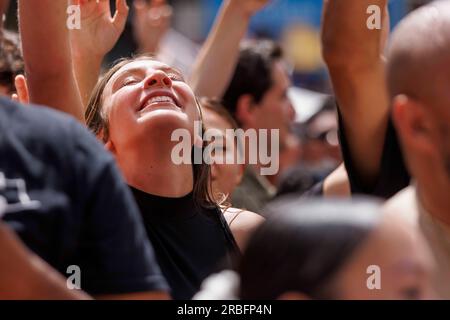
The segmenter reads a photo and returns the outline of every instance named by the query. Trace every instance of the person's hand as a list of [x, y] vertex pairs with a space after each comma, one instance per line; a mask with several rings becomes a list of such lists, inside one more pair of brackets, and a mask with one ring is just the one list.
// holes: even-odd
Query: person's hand
[[112, 17], [109, 0], [70, 0], [71, 4], [80, 5], [81, 15], [81, 29], [77, 29], [71, 30], [71, 35], [72, 49], [75, 55], [80, 55], [87, 59], [90, 56], [99, 57], [103, 58], [115, 45], [123, 31], [125, 26], [129, 10], [125, 0], [116, 0], [116, 12]]
[[171, 25], [172, 7], [166, 3], [166, 0], [151, 0], [148, 2], [145, 0], [134, 0], [134, 9], [133, 30], [135, 39], [138, 44], [139, 50], [142, 53], [155, 53], [161, 40], [170, 27]]
[[12, 94], [11, 99], [22, 104], [29, 104], [30, 100], [29, 99], [29, 94], [27, 82], [25, 76], [21, 75], [17, 75], [15, 78], [15, 83], [16, 93]]
[[267, 5], [271, 0], [229, 0], [229, 5], [237, 8], [242, 11], [242, 13], [246, 15], [247, 16], [252, 16], [257, 12]]

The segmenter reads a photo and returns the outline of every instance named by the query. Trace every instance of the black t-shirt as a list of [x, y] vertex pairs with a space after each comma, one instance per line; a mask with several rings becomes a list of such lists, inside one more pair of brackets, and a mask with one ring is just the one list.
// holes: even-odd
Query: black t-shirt
[[192, 193], [180, 198], [168, 198], [152, 195], [131, 187], [141, 211], [149, 238], [153, 244], [157, 259], [163, 273], [169, 284], [173, 298], [179, 300], [191, 299], [195, 293], [199, 291], [202, 281], [212, 273], [231, 266], [233, 255], [237, 253], [237, 248], [234, 239], [222, 214], [218, 208], [206, 209], [201, 209], [195, 204]]
[[81, 288], [91, 294], [117, 294], [169, 289], [155, 260], [153, 250], [146, 236], [138, 209], [128, 188], [117, 170], [113, 159], [88, 131], [71, 118], [58, 112], [42, 107], [25, 107], [0, 98], [0, 196], [5, 197], [8, 203], [8, 211], [3, 218], [15, 231], [28, 247], [65, 276], [73, 275], [67, 270], [70, 265], [79, 266], [81, 273]]
[[367, 194], [387, 199], [391, 197], [401, 190], [409, 186], [410, 181], [410, 177], [405, 164], [401, 149], [392, 119], [389, 118], [382, 156], [380, 172], [375, 184], [371, 187], [363, 184], [358, 173], [355, 169], [353, 161], [351, 157], [350, 150], [346, 137], [344, 123], [339, 115], [339, 136], [343, 158], [350, 182], [351, 190], [353, 194]]

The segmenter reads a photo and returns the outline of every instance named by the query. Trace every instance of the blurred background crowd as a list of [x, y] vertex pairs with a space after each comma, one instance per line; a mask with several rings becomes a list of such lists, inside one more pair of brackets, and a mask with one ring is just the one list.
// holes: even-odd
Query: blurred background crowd
[[[332, 97], [332, 89], [321, 53], [320, 30], [323, 1], [311, 0], [275, 0], [252, 17], [247, 35], [248, 39], [268, 39], [276, 41], [282, 47], [285, 60], [289, 63], [293, 87], [289, 91], [289, 97], [296, 113], [293, 125], [293, 131], [301, 142], [302, 148], [293, 152], [292, 159], [286, 167], [291, 167], [302, 159], [311, 174], [304, 174], [304, 170], [294, 170], [295, 174], [288, 172], [289, 179], [283, 179], [283, 185], [278, 186], [281, 194], [293, 191], [304, 191], [322, 179], [337, 167], [341, 160], [338, 142], [335, 103]], [[223, 0], [158, 0], [151, 3], [155, 6], [154, 24], [145, 30], [145, 38], [154, 40], [149, 49], [139, 48], [139, 21], [135, 10], [131, 11], [125, 29], [116, 45], [106, 57], [104, 61], [106, 67], [118, 59], [132, 52], [158, 52], [158, 58], [182, 71], [186, 76], [190, 76], [196, 58], [213, 25]], [[431, 1], [427, 0], [393, 0], [389, 3], [390, 21], [392, 28], [411, 11]], [[5, 28], [9, 30], [17, 30], [17, 2], [11, 1], [5, 20]], [[137, 3], [146, 0], [127, 0], [128, 5], [134, 9], [133, 2]], [[111, 6], [114, 11], [115, 1], [111, 0]]]

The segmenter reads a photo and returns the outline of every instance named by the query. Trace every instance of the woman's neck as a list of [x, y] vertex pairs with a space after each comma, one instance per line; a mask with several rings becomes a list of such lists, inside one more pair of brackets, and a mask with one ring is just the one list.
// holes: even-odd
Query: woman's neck
[[171, 160], [172, 147], [160, 145], [158, 146], [147, 146], [144, 148], [140, 148], [134, 153], [135, 147], [131, 152], [127, 151], [124, 156], [120, 157], [116, 156], [117, 161], [128, 184], [133, 187], [147, 193], [164, 197], [171, 197], [175, 198], [184, 196], [193, 191], [193, 169], [191, 164], [183, 164], [177, 165]]

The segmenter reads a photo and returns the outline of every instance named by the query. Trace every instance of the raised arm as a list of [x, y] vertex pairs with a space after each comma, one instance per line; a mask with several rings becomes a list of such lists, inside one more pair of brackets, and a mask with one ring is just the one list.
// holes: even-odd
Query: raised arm
[[116, 0], [116, 11], [112, 17], [109, 0], [71, 0], [71, 4], [75, 4], [79, 3], [81, 14], [81, 29], [71, 29], [70, 35], [75, 73], [84, 108], [86, 107], [93, 89], [97, 83], [100, 72], [102, 62], [105, 56], [114, 46], [117, 42], [125, 27], [126, 22], [129, 10], [125, 0]]
[[219, 98], [223, 96], [235, 69], [239, 53], [239, 46], [240, 42], [245, 35], [251, 18], [253, 15], [267, 4], [270, 0], [225, 0], [221, 8], [215, 23], [196, 61], [190, 81], [190, 85], [198, 96], [215, 97]]
[[66, 25], [68, 3], [67, 0], [19, 0], [19, 20], [26, 74], [29, 88], [30, 102], [49, 106], [72, 115], [80, 121], [84, 123], [83, 109], [73, 71], [68, 29]]
[[[386, 37], [389, 31], [387, 4], [387, 0], [325, 0], [324, 7], [322, 33], [323, 55], [329, 70], [343, 122], [343, 129], [349, 148], [353, 168], [364, 186], [372, 186], [375, 182], [380, 169], [382, 152], [389, 113], [389, 103], [387, 91], [385, 87], [385, 70], [383, 54]], [[369, 29], [368, 24], [373, 13], [371, 8], [380, 9], [382, 24], [382, 29]]]

